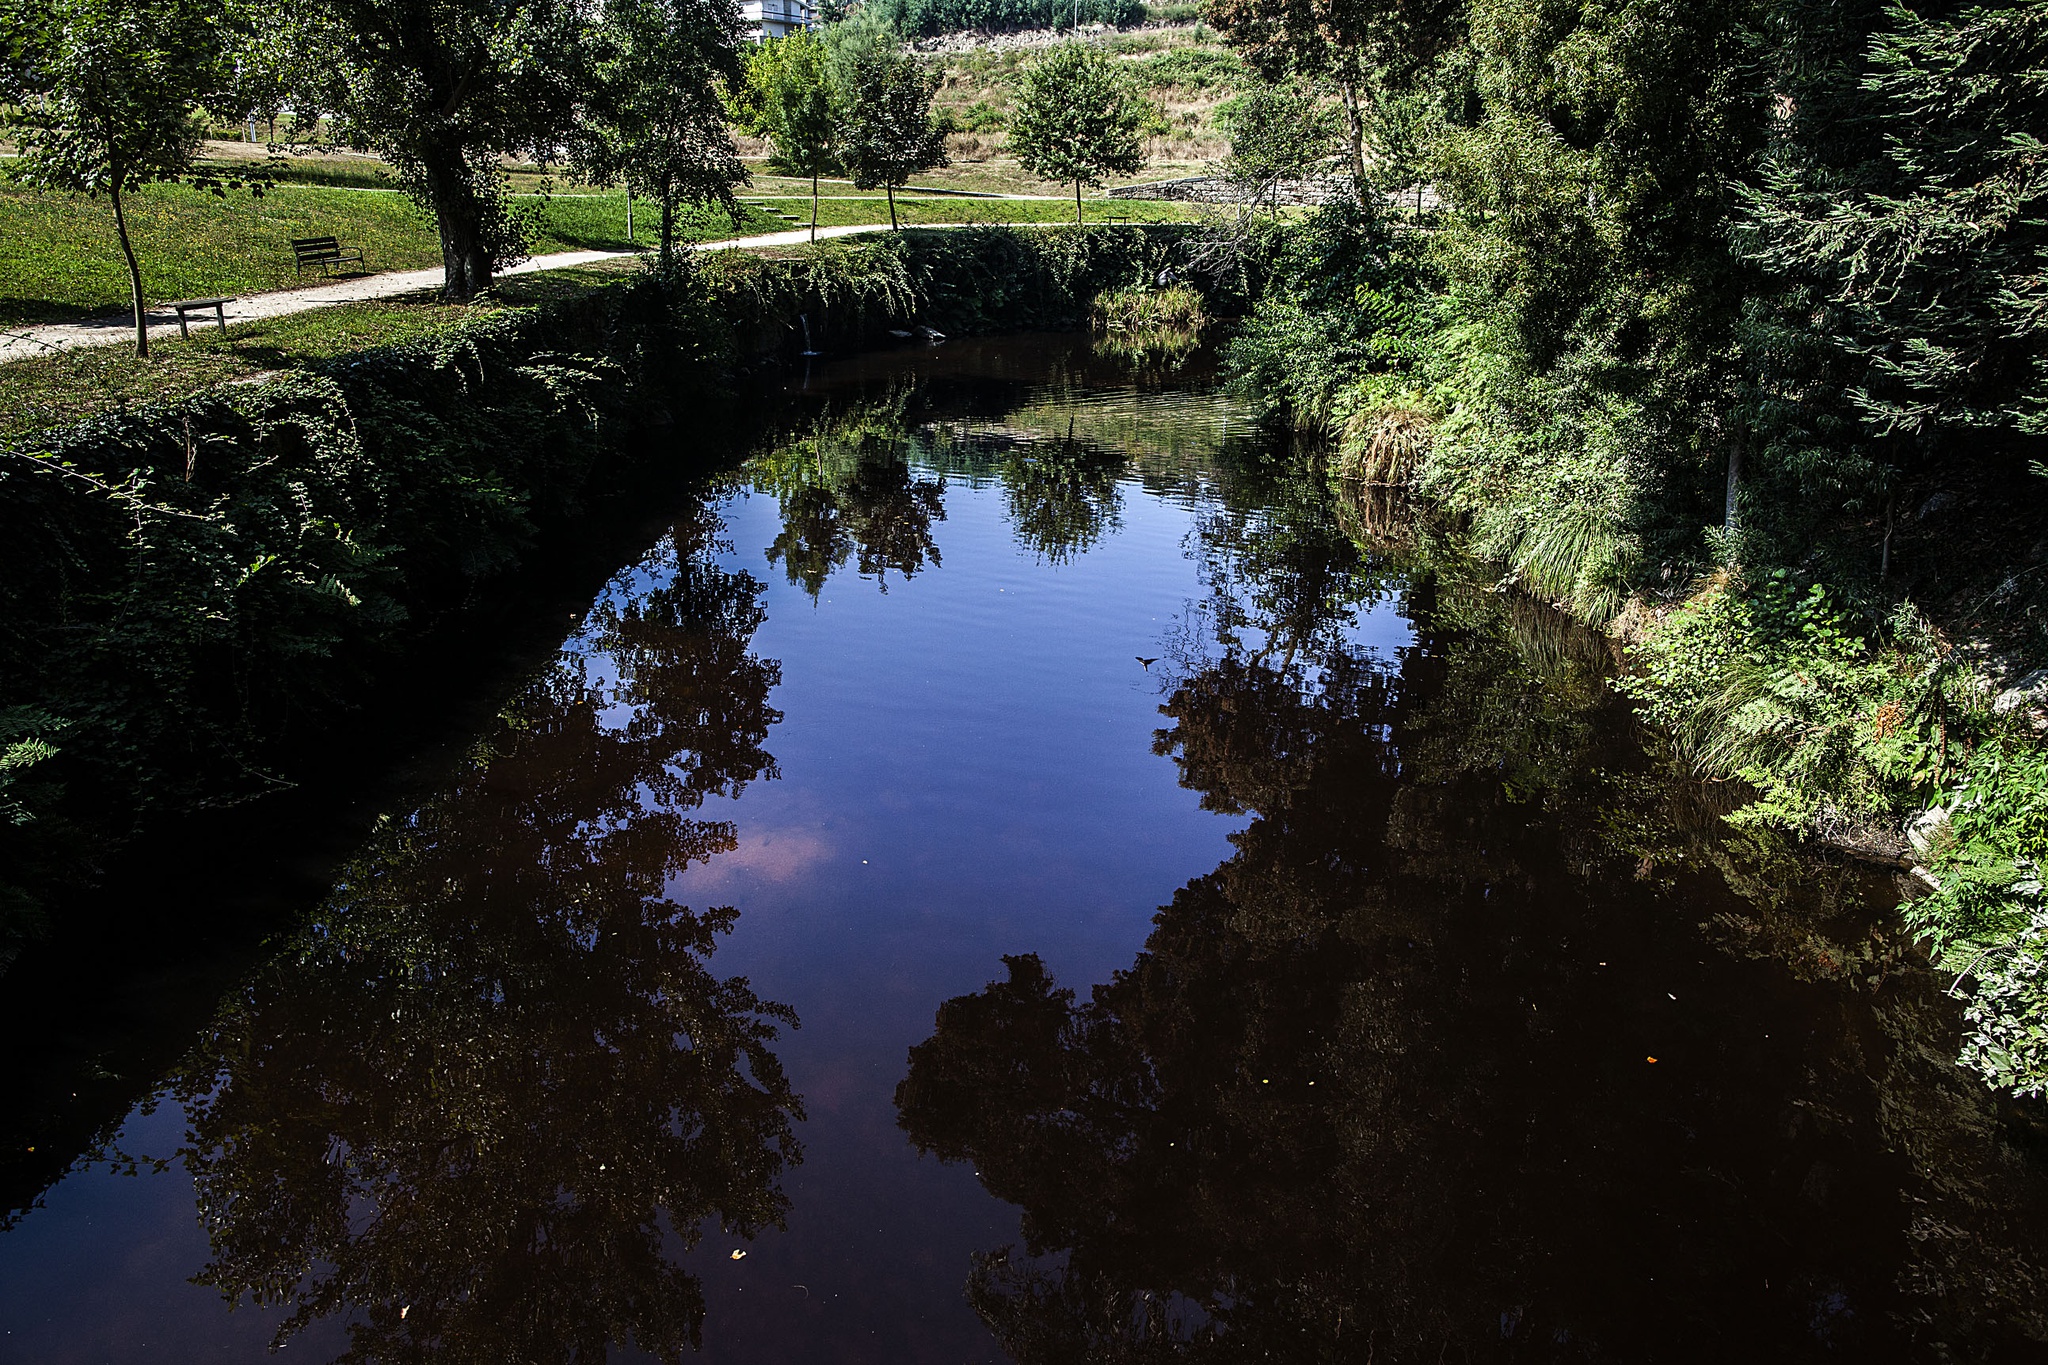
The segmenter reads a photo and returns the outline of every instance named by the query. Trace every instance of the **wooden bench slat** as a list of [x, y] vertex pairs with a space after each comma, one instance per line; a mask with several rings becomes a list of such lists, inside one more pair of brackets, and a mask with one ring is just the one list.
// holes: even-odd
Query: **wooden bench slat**
[[334, 235], [288, 240], [294, 254], [296, 270], [301, 274], [307, 265], [330, 266], [345, 263], [361, 263], [365, 260], [361, 248], [344, 247]]

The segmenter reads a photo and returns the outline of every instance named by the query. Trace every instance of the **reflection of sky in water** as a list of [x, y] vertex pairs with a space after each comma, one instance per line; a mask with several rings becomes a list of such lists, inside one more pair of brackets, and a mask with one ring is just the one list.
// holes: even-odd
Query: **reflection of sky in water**
[[[1018, 1240], [1014, 1212], [980, 1192], [969, 1171], [918, 1159], [897, 1130], [891, 1096], [909, 1047], [929, 1034], [936, 1004], [1001, 976], [1001, 954], [1038, 951], [1061, 979], [1086, 984], [1127, 965], [1175, 888], [1229, 856], [1228, 835], [1245, 822], [1206, 813], [1152, 748], [1165, 666], [1144, 667], [1204, 591], [1184, 547], [1205, 504], [1126, 483], [1121, 529], [1065, 563], [1051, 566], [1017, 544], [999, 489], [951, 483], [935, 534], [945, 567], [877, 586], [841, 569], [815, 602], [762, 561], [779, 525], [774, 498], [742, 494], [725, 507], [731, 566], [767, 582], [769, 612], [754, 649], [784, 665], [772, 702], [785, 715], [768, 740], [783, 776], [702, 812], [737, 823], [739, 848], [683, 875], [674, 893], [687, 903], [734, 903], [743, 913], [717, 966], [746, 975], [759, 994], [795, 1005], [804, 1022], [778, 1049], [809, 1109], [805, 1164], [792, 1173], [790, 1233], [766, 1238], [735, 1272], [711, 1273], [710, 1358], [769, 1360], [827, 1333], [835, 1350], [849, 1342], [827, 1323], [851, 1318], [886, 1360], [921, 1339], [950, 1360], [993, 1350], [960, 1296], [968, 1254]], [[1387, 654], [1408, 641], [1407, 625], [1385, 606], [1363, 615], [1351, 633]], [[792, 1295], [815, 1327], [741, 1308], [746, 1295]], [[816, 1306], [824, 1285], [858, 1285], [860, 1305]]]
[[[784, 715], [766, 739], [781, 776], [751, 783], [736, 801], [713, 796], [698, 814], [737, 825], [738, 848], [682, 873], [670, 890], [686, 904], [737, 906], [741, 921], [711, 966], [798, 1010], [803, 1025], [776, 1048], [806, 1104], [805, 1159], [785, 1180], [793, 1205], [787, 1234], [767, 1233], [736, 1261], [737, 1241], [713, 1228], [687, 1262], [706, 1282], [705, 1354], [712, 1360], [972, 1360], [995, 1352], [960, 1292], [969, 1253], [1017, 1240], [1016, 1213], [980, 1191], [971, 1170], [919, 1159], [898, 1129], [891, 1098], [910, 1046], [928, 1036], [937, 1004], [1001, 975], [1000, 955], [1036, 950], [1062, 979], [1085, 984], [1127, 965], [1175, 888], [1227, 858], [1238, 819], [1206, 814], [1151, 745], [1169, 666], [1167, 642], [1198, 624], [1206, 585], [1189, 550], [1200, 519], [1215, 509], [1215, 486], [1200, 456], [1241, 417], [1216, 401], [1098, 394], [1070, 409], [1039, 395], [1007, 420], [928, 429], [913, 440], [924, 476], [946, 479], [945, 516], [930, 528], [944, 566], [878, 583], [842, 566], [814, 599], [765, 557], [782, 526], [774, 496], [740, 493], [725, 502], [722, 563], [764, 583], [768, 613], [751, 651], [783, 666], [771, 703]], [[209, 1256], [187, 1175], [176, 1164], [161, 1173], [76, 1172], [0, 1243], [0, 1361], [255, 1358], [282, 1314], [248, 1309], [225, 1315], [215, 1291], [188, 1282]], [[1066, 438], [1070, 415], [1075, 438], [1137, 456], [1111, 472], [1117, 511], [1099, 538], [1055, 562], [1023, 544], [1001, 480], [957, 461], [962, 445]], [[182, 1114], [169, 1105], [124, 1127], [121, 1150], [169, 1157], [183, 1138]], [[1363, 613], [1345, 634], [1387, 656], [1408, 640], [1406, 625], [1385, 604]], [[624, 601], [669, 578], [660, 554], [616, 577], [606, 593]], [[342, 1346], [340, 1322], [328, 1319], [292, 1341], [291, 1356], [323, 1360]], [[612, 664], [580, 633], [565, 644], [603, 694], [614, 693]], [[614, 703], [602, 720], [623, 726], [631, 709]]]

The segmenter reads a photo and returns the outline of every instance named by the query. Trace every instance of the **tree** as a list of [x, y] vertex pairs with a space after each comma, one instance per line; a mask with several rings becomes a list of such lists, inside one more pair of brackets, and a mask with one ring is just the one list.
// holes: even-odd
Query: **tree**
[[748, 179], [731, 138], [714, 81], [736, 82], [742, 74], [741, 29], [737, 10], [730, 0], [609, 0], [596, 42], [597, 95], [589, 117], [572, 146], [572, 156], [584, 177], [598, 184], [623, 180], [628, 190], [659, 203], [661, 216], [659, 259], [664, 271], [672, 264], [677, 211], [682, 204], [722, 204], [737, 225], [741, 216], [732, 188]]
[[[195, 108], [233, 82], [229, 9], [207, 0], [4, 0], [0, 15], [0, 108], [20, 156], [8, 166], [9, 178], [44, 189], [108, 197], [129, 280], [138, 356], [148, 355], [144, 285], [122, 198], [148, 184], [188, 178], [201, 139]], [[228, 182], [201, 177], [218, 192]]]
[[2005, 426], [2033, 436], [2048, 430], [2048, 287], [2040, 268], [2048, 237], [2042, 211], [2048, 197], [2041, 132], [2048, 112], [2039, 77], [2048, 43], [2048, 16], [2033, 4], [1976, 7], [1937, 19], [1894, 8], [1870, 42], [1854, 112], [1868, 139], [1833, 157], [1788, 138], [1777, 148], [1749, 208], [1747, 239], [1757, 258], [1788, 279], [1808, 284], [1826, 305], [1808, 313], [1857, 369], [1851, 396], [1874, 435]]
[[812, 180], [811, 237], [815, 242], [819, 175], [837, 167], [837, 130], [831, 81], [825, 47], [808, 29], [799, 29], [780, 39], [764, 39], [747, 57], [744, 86], [733, 101], [733, 113], [743, 127], [772, 141], [778, 160], [793, 173]]
[[1291, 76], [1328, 81], [1337, 89], [1344, 110], [1351, 172], [1361, 186], [1365, 183], [1369, 112], [1376, 84], [1423, 69], [1455, 30], [1454, 20], [1461, 7], [1457, 0], [1208, 0], [1206, 15], [1231, 45], [1239, 49], [1265, 79], [1277, 83]]
[[1058, 45], [1025, 72], [1008, 144], [1028, 172], [1044, 179], [1074, 183], [1077, 226], [1081, 221], [1082, 185], [1099, 185], [1106, 173], [1132, 174], [1145, 164], [1139, 136], [1148, 110], [1110, 56], [1078, 42]]
[[1244, 190], [1254, 205], [1266, 199], [1277, 212], [1277, 188], [1283, 182], [1304, 180], [1329, 157], [1334, 139], [1329, 113], [1312, 90], [1299, 83], [1276, 85], [1262, 83], [1217, 110], [1217, 122], [1230, 141], [1230, 151], [1223, 164], [1225, 175]]
[[893, 193], [915, 173], [947, 164], [943, 129], [933, 117], [931, 104], [940, 82], [938, 72], [892, 42], [887, 45], [870, 44], [853, 51], [841, 66], [836, 84], [840, 100], [841, 160], [858, 189], [886, 188], [893, 230], [898, 225]]
[[[289, 68], [289, 82], [301, 92], [302, 120], [317, 110], [331, 116], [338, 141], [375, 150], [394, 166], [400, 187], [436, 221], [445, 264], [444, 298], [461, 303], [489, 285], [495, 271], [524, 257], [532, 222], [512, 208], [503, 158], [516, 153], [546, 159], [573, 138], [579, 109], [593, 85], [589, 23], [578, 0], [331, 0], [288, 10], [291, 27], [267, 48], [272, 61]], [[688, 0], [708, 7], [718, 0]]]

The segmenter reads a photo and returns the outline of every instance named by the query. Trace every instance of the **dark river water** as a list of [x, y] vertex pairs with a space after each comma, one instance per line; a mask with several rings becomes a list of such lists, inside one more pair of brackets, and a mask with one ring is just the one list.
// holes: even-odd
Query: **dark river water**
[[[1194, 371], [1136, 377], [1067, 337], [960, 342], [833, 363], [791, 386], [774, 434], [702, 478], [420, 800], [389, 811], [324, 892], [268, 939], [201, 1028], [158, 1039], [144, 1101], [22, 1189], [0, 1235], [0, 1362], [316, 1360], [870, 1362], [2035, 1360], [2048, 1330], [2048, 1214], [2039, 1113], [2003, 1102], [1954, 1069], [1959, 1008], [1887, 925], [1890, 880], [1729, 831], [1724, 795], [1665, 769], [1608, 690], [1609, 645], [1508, 593], [1367, 490], [1342, 496]], [[93, 1082], [83, 1069], [15, 1097], [26, 1112]]]

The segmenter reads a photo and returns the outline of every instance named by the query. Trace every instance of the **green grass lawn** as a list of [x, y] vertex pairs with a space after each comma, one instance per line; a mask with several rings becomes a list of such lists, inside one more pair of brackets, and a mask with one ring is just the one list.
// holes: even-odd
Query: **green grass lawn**
[[[424, 217], [399, 193], [285, 184], [257, 198], [241, 192], [219, 197], [187, 186], [153, 186], [127, 200], [130, 226], [150, 302], [216, 294], [241, 295], [298, 284], [287, 242], [294, 237], [332, 235], [363, 249], [367, 269], [382, 271], [438, 266], [441, 259], [436, 235]], [[0, 186], [0, 325], [72, 320], [122, 312], [128, 306], [128, 284], [107, 201]], [[627, 247], [623, 194], [583, 197], [559, 196], [545, 204], [535, 251]], [[693, 239], [734, 234], [723, 214], [686, 223], [686, 236]], [[782, 231], [787, 222], [750, 210], [740, 232]], [[640, 204], [636, 212], [636, 235], [645, 242], [650, 225]]]
[[153, 341], [151, 358], [141, 360], [122, 344], [81, 348], [0, 365], [0, 440], [64, 425], [124, 407], [185, 396], [225, 383], [416, 338], [491, 311], [532, 308], [600, 286], [639, 266], [635, 259], [618, 260], [501, 280], [487, 297], [469, 305], [446, 305], [431, 291], [382, 300], [335, 306], [218, 329], [210, 325], [194, 328], [190, 340]]
[[[370, 271], [423, 268], [440, 264], [437, 237], [421, 213], [397, 193], [307, 185], [280, 185], [258, 199], [242, 192], [220, 197], [183, 186], [153, 186], [128, 200], [130, 225], [150, 302], [215, 294], [242, 295], [299, 284], [287, 245], [290, 238], [330, 234], [362, 249]], [[0, 185], [0, 326], [120, 314], [128, 305], [127, 280], [107, 203], [78, 196], [43, 193]], [[624, 195], [565, 192], [546, 201], [521, 196], [519, 202], [541, 204], [541, 229], [534, 243], [536, 252], [576, 249], [624, 249], [628, 246]], [[1059, 201], [993, 200], [907, 194], [898, 198], [900, 222], [907, 224], [1071, 222], [1072, 204]], [[682, 237], [691, 241], [789, 230], [809, 223], [808, 199], [778, 198], [748, 205], [738, 228], [719, 212], [690, 216], [682, 223]], [[1186, 205], [1098, 199], [1083, 201], [1088, 222], [1117, 216], [1135, 221], [1166, 221], [1194, 216]], [[882, 196], [841, 194], [820, 200], [820, 226], [888, 222]], [[636, 204], [634, 239], [642, 247], [652, 242], [659, 221], [643, 201]]]

